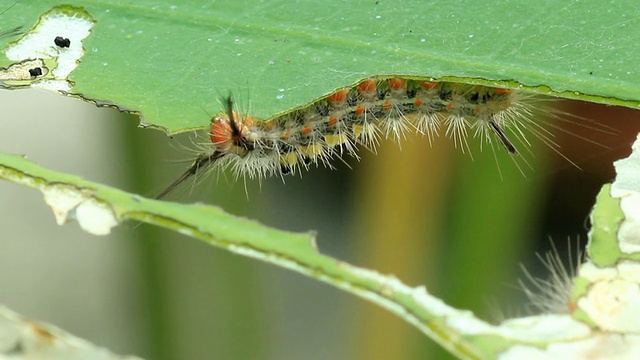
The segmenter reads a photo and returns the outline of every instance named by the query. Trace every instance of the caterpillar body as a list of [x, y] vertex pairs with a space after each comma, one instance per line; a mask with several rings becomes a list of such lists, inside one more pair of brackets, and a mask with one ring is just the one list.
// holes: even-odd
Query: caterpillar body
[[357, 144], [374, 151], [381, 137], [393, 137], [399, 142], [410, 129], [425, 134], [431, 142], [441, 130], [465, 151], [470, 151], [466, 136], [473, 135], [492, 145], [496, 139], [509, 154], [519, 155], [515, 140], [525, 147], [530, 145], [526, 135], [527, 131], [540, 139], [559, 153], [549, 131], [531, 120], [537, 109], [532, 96], [510, 89], [450, 82], [427, 81], [396, 77], [367, 79], [353, 86], [343, 88], [305, 107], [266, 121], [257, 121], [248, 115], [243, 116], [234, 111], [231, 95], [224, 99], [225, 112], [212, 118], [207, 134], [210, 142], [204, 145], [204, 150], [181, 176], [155, 198], [162, 199], [183, 182], [203, 169], [211, 167], [231, 168], [237, 176], [256, 178], [294, 174], [313, 165], [321, 164], [329, 166], [332, 159], [346, 154], [357, 157]]

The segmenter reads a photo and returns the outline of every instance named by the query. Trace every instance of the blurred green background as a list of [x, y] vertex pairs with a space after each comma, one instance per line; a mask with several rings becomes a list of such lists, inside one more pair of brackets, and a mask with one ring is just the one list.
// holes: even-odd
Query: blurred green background
[[[381, 145], [376, 156], [363, 149], [361, 161], [335, 162], [336, 170], [319, 168], [286, 180], [270, 179], [261, 182], [236, 180], [230, 175], [213, 175], [175, 193], [171, 201], [214, 203], [235, 214], [258, 219], [271, 226], [294, 231], [317, 230], [319, 250], [339, 259], [394, 275], [411, 285], [425, 284], [430, 292], [454, 306], [469, 309], [491, 322], [526, 313], [526, 300], [517, 286], [520, 262], [540, 276], [545, 276], [533, 254], [547, 250], [552, 240], [562, 253], [568, 241], [586, 243], [587, 215], [600, 186], [614, 178], [612, 161], [625, 156], [640, 126], [637, 111], [571, 102], [562, 104], [567, 112], [596, 119], [620, 131], [613, 136], [565, 124], [561, 127], [603, 144], [607, 149], [559, 131], [556, 138], [565, 155], [581, 166], [580, 171], [536, 142], [532, 154], [524, 154], [534, 169], [523, 167], [524, 177], [501, 149], [497, 149], [500, 173], [491, 150], [478, 151], [479, 144], [472, 141], [473, 159], [454, 147], [450, 140], [441, 136], [430, 146], [426, 138], [415, 136], [402, 143], [402, 149], [390, 142]], [[370, 359], [443, 358], [443, 354], [428, 338], [406, 323], [374, 305], [300, 275], [228, 253], [177, 234], [134, 223], [123, 224], [107, 237], [95, 237], [81, 231], [75, 223], [59, 228], [39, 193], [3, 181], [0, 185], [0, 302], [31, 318], [48, 321], [111, 350], [156, 359]], [[138, 129], [137, 118], [43, 91], [0, 91], [4, 114], [0, 126], [0, 151], [22, 154], [45, 166], [149, 196], [159, 191], [188, 166], [188, 135], [170, 138], [158, 131]]]

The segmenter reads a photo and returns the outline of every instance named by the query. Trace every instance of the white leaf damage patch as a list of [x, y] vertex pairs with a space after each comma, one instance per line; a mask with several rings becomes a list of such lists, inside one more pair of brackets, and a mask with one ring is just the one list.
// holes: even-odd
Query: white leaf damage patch
[[590, 282], [587, 294], [578, 299], [577, 306], [586, 313], [599, 329], [611, 332], [640, 335], [640, 265], [634, 261], [625, 260], [618, 263], [615, 267], [601, 268], [590, 262], [584, 263], [580, 270], [580, 276]]
[[616, 170], [617, 176], [611, 187], [611, 196], [621, 198], [620, 206], [625, 215], [625, 219], [621, 225], [618, 234], [620, 250], [626, 253], [640, 252], [640, 133], [632, 148], [632, 153], [629, 157], [619, 160], [614, 163]]
[[5, 53], [8, 59], [15, 61], [22, 61], [30, 59], [55, 59], [55, 63], [52, 67], [51, 72], [53, 78], [41, 83], [38, 87], [59, 91], [69, 91], [71, 86], [67, 79], [69, 75], [78, 65], [85, 52], [82, 42], [89, 34], [95, 22], [91, 16], [83, 9], [69, 6], [59, 6], [42, 15], [36, 26], [25, 34], [19, 41], [6, 49]]
[[513, 346], [499, 356], [498, 360], [519, 360], [523, 359], [532, 360], [537, 360], [558, 359], [569, 360], [596, 359], [635, 360], [640, 352], [640, 336], [636, 335], [626, 335], [605, 333], [601, 333], [589, 338], [579, 339], [570, 342], [554, 344], [550, 344], [545, 348], [526, 345], [519, 345]]
[[112, 209], [107, 205], [93, 198], [89, 193], [70, 186], [62, 185], [52, 185], [42, 189], [45, 201], [52, 209], [59, 225], [63, 225], [70, 219], [76, 219], [83, 230], [95, 235], [106, 235], [110, 233], [111, 229], [119, 223]]

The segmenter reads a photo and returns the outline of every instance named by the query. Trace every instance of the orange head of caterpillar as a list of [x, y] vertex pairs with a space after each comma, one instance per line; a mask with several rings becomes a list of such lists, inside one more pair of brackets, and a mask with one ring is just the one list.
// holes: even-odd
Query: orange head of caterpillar
[[250, 128], [253, 124], [253, 119], [249, 116], [242, 118], [234, 111], [229, 111], [229, 114], [221, 114], [212, 118], [210, 126], [210, 139], [216, 148], [216, 152], [228, 154], [229, 153], [235, 154], [241, 156], [245, 156], [249, 151], [253, 149], [253, 142], [247, 138], [250, 133]]

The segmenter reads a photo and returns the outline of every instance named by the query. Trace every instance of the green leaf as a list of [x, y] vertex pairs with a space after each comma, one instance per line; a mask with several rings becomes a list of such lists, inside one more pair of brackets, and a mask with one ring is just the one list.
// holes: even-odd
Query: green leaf
[[589, 255], [595, 264], [601, 267], [611, 266], [624, 257], [618, 246], [616, 239], [620, 224], [624, 219], [624, 215], [620, 207], [620, 199], [610, 195], [610, 185], [605, 185], [598, 195], [596, 204], [591, 215], [591, 222], [596, 225], [590, 231]]
[[220, 208], [204, 205], [187, 205], [150, 200], [75, 177], [43, 168], [19, 156], [0, 154], [0, 177], [27, 186], [41, 190], [44, 194], [45, 200], [52, 208], [60, 225], [71, 219], [76, 219], [84, 230], [97, 235], [107, 234], [119, 221], [128, 220], [139, 221], [157, 225], [226, 249], [232, 252], [271, 263], [309, 276], [375, 302], [401, 316], [453, 352], [468, 358], [480, 358], [483, 351], [471, 341], [458, 339], [457, 330], [446, 323], [445, 318], [451, 317], [475, 321], [469, 312], [453, 310], [428, 294], [423, 287], [413, 288], [406, 286], [392, 276], [384, 276], [372, 271], [356, 267], [321, 254], [315, 248], [313, 235], [293, 233], [269, 228], [250, 220], [239, 218], [226, 214]]
[[[637, 106], [640, 101], [640, 75], [635, 66], [640, 35], [635, 29], [639, 22], [634, 2], [573, 2], [512, 0], [488, 4], [476, 1], [325, 1], [320, 5], [314, 1], [227, 1], [174, 3], [153, 1], [78, 1], [72, 4], [83, 8], [96, 22], [84, 44], [85, 53], [78, 67], [68, 78], [74, 83], [71, 93], [140, 114], [146, 123], [175, 132], [206, 126], [211, 114], [222, 110], [217, 98], [231, 91], [236, 95], [242, 111], [264, 119], [301, 107], [322, 96], [371, 76], [401, 75], [411, 77], [446, 79], [499, 86], [526, 87], [533, 91], [614, 104]], [[29, 28], [34, 25], [39, 15], [58, 3], [54, 1], [22, 2], [3, 15], [9, 27], [22, 24]], [[62, 29], [50, 37], [65, 35]]]

